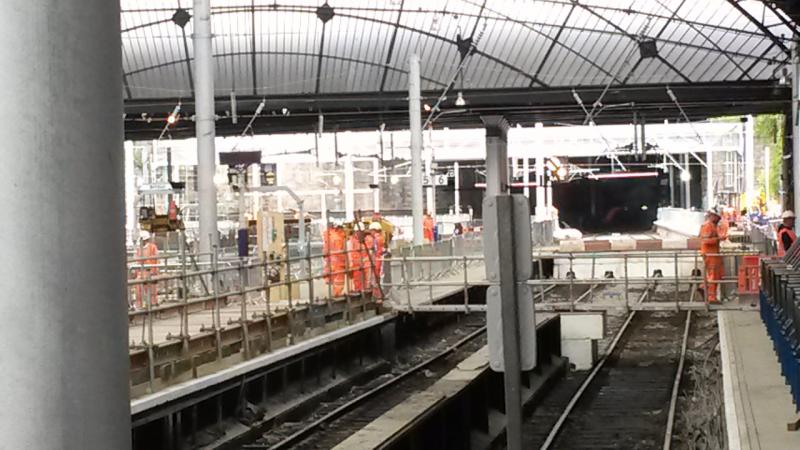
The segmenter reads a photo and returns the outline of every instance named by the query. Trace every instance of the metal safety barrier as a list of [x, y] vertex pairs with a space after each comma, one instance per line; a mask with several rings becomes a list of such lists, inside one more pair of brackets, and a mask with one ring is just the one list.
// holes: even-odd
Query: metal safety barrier
[[[741, 282], [739, 272], [743, 257], [758, 257], [753, 251], [728, 251], [707, 256], [720, 256], [724, 262], [725, 273], [720, 280], [709, 280], [703, 274], [703, 257], [697, 250], [639, 250], [620, 252], [613, 251], [569, 253], [534, 251], [532, 255], [536, 275], [526, 283], [533, 287], [534, 298], [539, 304], [544, 301], [546, 292], [560, 286], [567, 286], [566, 301], [558, 307], [575, 310], [576, 304], [588, 298], [590, 302], [600, 286], [624, 286], [621, 296], [623, 301], [619, 306], [628, 310], [635, 307], [630, 297], [630, 288], [652, 288], [656, 286], [665, 286], [672, 290], [675, 309], [688, 309], [679, 293], [695, 288], [701, 288], [706, 292], [715, 286], [720, 286], [721, 295], [728, 296], [733, 292], [731, 285], [737, 286]], [[437, 255], [407, 256], [387, 262], [393, 274], [390, 281], [383, 280], [384, 290], [392, 292], [395, 306], [409, 311], [448, 312], [463, 310], [467, 312], [486, 310], [480, 305], [469, 304], [469, 289], [474, 286], [490, 286], [483, 272], [470, 276], [469, 267], [483, 266], [484, 258], [481, 254], [461, 255], [448, 255], [446, 251], [439, 251]], [[463, 291], [463, 305], [432, 305], [436, 297], [433, 289], [449, 288], [441, 297]], [[546, 266], [552, 266], [552, 274], [546, 274]], [[419, 272], [429, 274], [436, 273], [436, 276], [419, 276]], [[588, 284], [588, 290], [578, 290]], [[438, 272], [429, 268], [436, 267]]]
[[774, 347], [781, 365], [782, 373], [790, 387], [796, 409], [800, 412], [800, 246], [795, 242], [784, 258], [774, 258], [764, 259], [761, 264], [762, 288], [760, 294], [760, 309], [761, 317], [773, 342]]

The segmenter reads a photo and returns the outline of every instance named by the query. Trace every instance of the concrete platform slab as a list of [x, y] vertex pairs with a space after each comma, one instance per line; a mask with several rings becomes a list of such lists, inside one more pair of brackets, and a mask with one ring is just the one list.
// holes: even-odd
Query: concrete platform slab
[[787, 424], [799, 419], [789, 390], [781, 374], [778, 360], [763, 323], [757, 311], [719, 311], [718, 316], [722, 360], [725, 409], [728, 437], [728, 449], [733, 450], [800, 450], [800, 432], [787, 432]]

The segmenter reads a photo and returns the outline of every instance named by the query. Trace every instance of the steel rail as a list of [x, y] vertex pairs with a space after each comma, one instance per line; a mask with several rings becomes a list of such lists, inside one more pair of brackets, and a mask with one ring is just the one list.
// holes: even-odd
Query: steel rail
[[674, 420], [677, 404], [677, 400], [682, 378], [691, 323], [692, 312], [688, 310], [685, 325], [683, 339], [681, 347], [681, 353], [672, 391], [670, 402], [663, 446], [663, 450], [670, 450], [674, 425]]
[[[552, 428], [545, 441], [540, 448], [540, 450], [548, 450], [554, 443], [568, 417], [583, 394], [603, 367], [610, 356], [613, 352], [635, 316], [637, 311], [633, 310], [629, 314], [622, 326], [615, 336], [604, 356], [596, 365], [570, 400], [562, 413]], [[637, 302], [640, 303], [645, 299], [648, 294], [649, 290], [645, 290]]]
[[[355, 409], [368, 400], [385, 391], [402, 381], [423, 370], [432, 364], [453, 353], [458, 349], [486, 332], [486, 327], [484, 325], [472, 333], [465, 337], [438, 354], [415, 366], [394, 378], [385, 382], [373, 389], [353, 399], [339, 407], [273, 446], [268, 447], [274, 449], [287, 449], [292, 447], [310, 436], [320, 428]], [[246, 448], [259, 448], [261, 447], [251, 445]]]

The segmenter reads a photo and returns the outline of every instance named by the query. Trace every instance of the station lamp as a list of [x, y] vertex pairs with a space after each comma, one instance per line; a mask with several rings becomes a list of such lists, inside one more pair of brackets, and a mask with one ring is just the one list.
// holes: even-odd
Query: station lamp
[[457, 97], [455, 101], [455, 105], [461, 107], [466, 106], [466, 102], [464, 98], [463, 99], [463, 94], [460, 90], [457, 94]]
[[681, 181], [688, 182], [690, 181], [692, 177], [688, 170], [682, 170], [680, 176]]
[[179, 102], [168, 116], [167, 119], [168, 124], [171, 125], [175, 124], [178, 121], [181, 109], [181, 105]]

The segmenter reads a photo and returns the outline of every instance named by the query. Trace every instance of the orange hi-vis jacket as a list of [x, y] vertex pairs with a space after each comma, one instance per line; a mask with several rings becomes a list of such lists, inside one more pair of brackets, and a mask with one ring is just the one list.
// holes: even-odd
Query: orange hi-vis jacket
[[710, 221], [707, 221], [702, 224], [700, 231], [701, 245], [700, 251], [702, 255], [715, 254], [720, 253], [720, 241], [721, 239], [719, 227]]
[[[777, 255], [783, 257], [786, 253], [789, 247], [785, 247], [784, 242], [786, 239], [788, 242], [789, 246], [796, 241], [797, 237], [795, 232], [790, 228], [784, 226], [779, 229], [777, 237]], [[783, 238], [788, 237], [788, 239]]]

